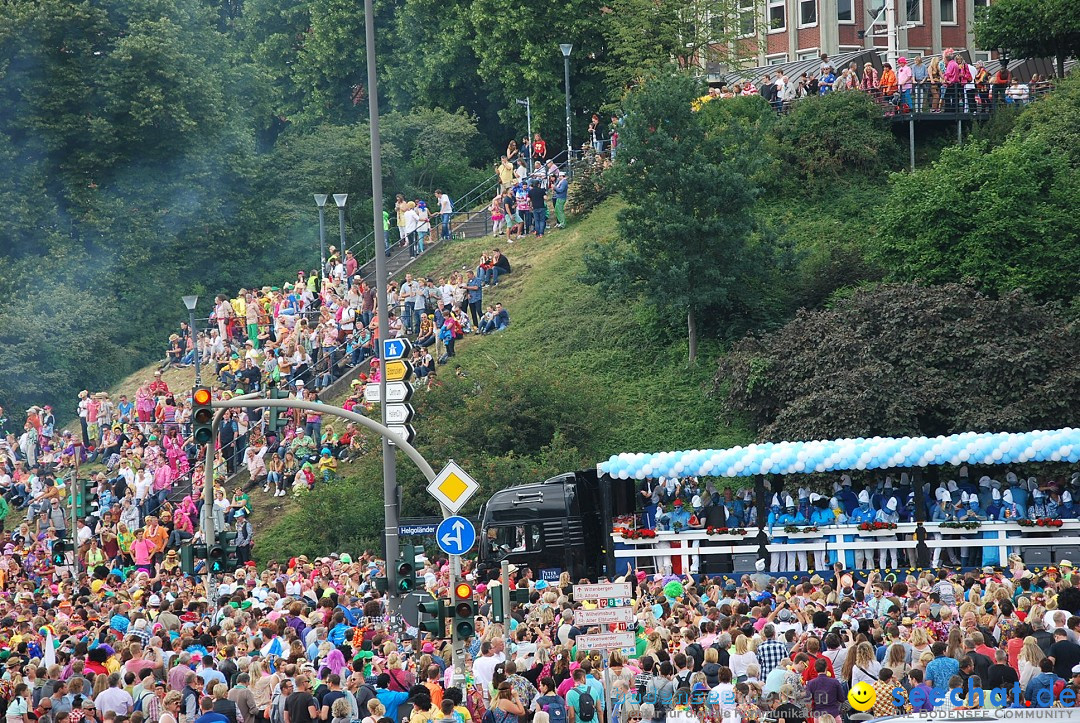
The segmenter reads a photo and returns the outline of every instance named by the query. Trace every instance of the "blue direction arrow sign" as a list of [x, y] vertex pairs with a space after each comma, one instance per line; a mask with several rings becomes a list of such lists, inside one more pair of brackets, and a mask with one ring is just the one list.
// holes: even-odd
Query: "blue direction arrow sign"
[[383, 341], [383, 357], [384, 361], [388, 361], [407, 358], [412, 349], [411, 343], [407, 339], [401, 338], [395, 338], [393, 339], [387, 339]]
[[436, 531], [436, 537], [439, 548], [448, 555], [463, 555], [471, 549], [476, 541], [476, 530], [472, 523], [466, 518], [459, 516], [453, 516], [443, 520], [439, 525]]

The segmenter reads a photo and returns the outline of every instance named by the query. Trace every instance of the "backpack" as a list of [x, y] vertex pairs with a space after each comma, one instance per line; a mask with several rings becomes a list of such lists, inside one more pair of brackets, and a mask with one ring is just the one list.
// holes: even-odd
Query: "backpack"
[[133, 711], [144, 712], [147, 710], [144, 707], [144, 702], [147, 696], [152, 696], [155, 694], [150, 691], [144, 691], [134, 703]]
[[540, 705], [542, 710], [548, 714], [550, 723], [567, 723], [568, 717], [565, 703], [563, 699], [555, 694], [551, 696], [541, 696], [537, 701]]
[[687, 657], [692, 660], [691, 671], [700, 671], [703, 664], [705, 654], [704, 649], [698, 642], [693, 642], [686, 646], [684, 652]]
[[596, 704], [594, 698], [587, 689], [579, 692], [578, 702], [579, 720], [586, 723], [595, 719], [596, 715]]
[[266, 718], [272, 723], [283, 723], [283, 709], [281, 705], [281, 694], [280, 689], [273, 694], [269, 706], [269, 714]]

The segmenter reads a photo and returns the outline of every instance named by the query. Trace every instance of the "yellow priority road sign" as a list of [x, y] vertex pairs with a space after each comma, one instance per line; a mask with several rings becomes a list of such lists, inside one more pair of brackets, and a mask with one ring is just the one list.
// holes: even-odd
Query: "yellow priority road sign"
[[410, 362], [402, 360], [394, 360], [386, 363], [384, 371], [385, 377], [388, 381], [405, 381], [411, 378], [414, 368]]
[[428, 492], [453, 514], [457, 513], [475, 493], [479, 488], [479, 484], [458, 465], [451, 460], [431, 483], [427, 487]]

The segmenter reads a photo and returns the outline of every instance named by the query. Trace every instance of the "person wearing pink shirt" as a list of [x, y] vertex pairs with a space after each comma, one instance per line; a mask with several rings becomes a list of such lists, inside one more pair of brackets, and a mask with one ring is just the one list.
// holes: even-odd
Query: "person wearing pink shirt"
[[900, 106], [899, 113], [911, 112], [912, 108], [913, 71], [909, 65], [906, 57], [899, 57], [898, 62], [897, 79], [899, 87], [900, 97]]
[[142, 528], [135, 530], [135, 540], [131, 546], [131, 554], [134, 560], [136, 567], [144, 570], [151, 571], [153, 566], [153, 555], [155, 551], [155, 546], [153, 542], [145, 538], [144, 532]]
[[944, 106], [946, 111], [956, 111], [960, 88], [960, 67], [956, 60], [955, 56], [950, 52], [946, 50], [946, 67], [943, 78], [945, 85], [945, 97]]

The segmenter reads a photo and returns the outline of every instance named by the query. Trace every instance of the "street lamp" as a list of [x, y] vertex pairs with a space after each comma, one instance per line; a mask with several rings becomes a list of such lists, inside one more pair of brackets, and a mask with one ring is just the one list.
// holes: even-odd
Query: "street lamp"
[[345, 246], [346, 242], [345, 227], [345, 207], [348, 194], [334, 194], [334, 199], [337, 206], [339, 214], [339, 221], [340, 243], [341, 245], [339, 261], [344, 262]]
[[320, 249], [321, 253], [320, 276], [326, 263], [325, 238], [325, 220], [324, 209], [328, 198], [328, 194], [314, 194], [315, 201], [319, 210], [320, 232]]
[[189, 313], [189, 324], [191, 336], [193, 344], [195, 371], [195, 386], [201, 386], [201, 378], [200, 355], [197, 342], [197, 335], [195, 314], [195, 310], [198, 300], [198, 295], [184, 295], [182, 300]]
[[572, 154], [571, 131], [570, 90], [570, 56], [573, 46], [571, 43], [564, 43], [559, 46], [564, 58], [565, 111], [566, 131], [567, 163], [568, 177], [571, 168]]
[[531, 126], [531, 100], [529, 96], [524, 99], [516, 99], [516, 104], [525, 106], [527, 117], [527, 141], [526, 148], [523, 150], [527, 158], [530, 154], [529, 150], [533, 137]]

